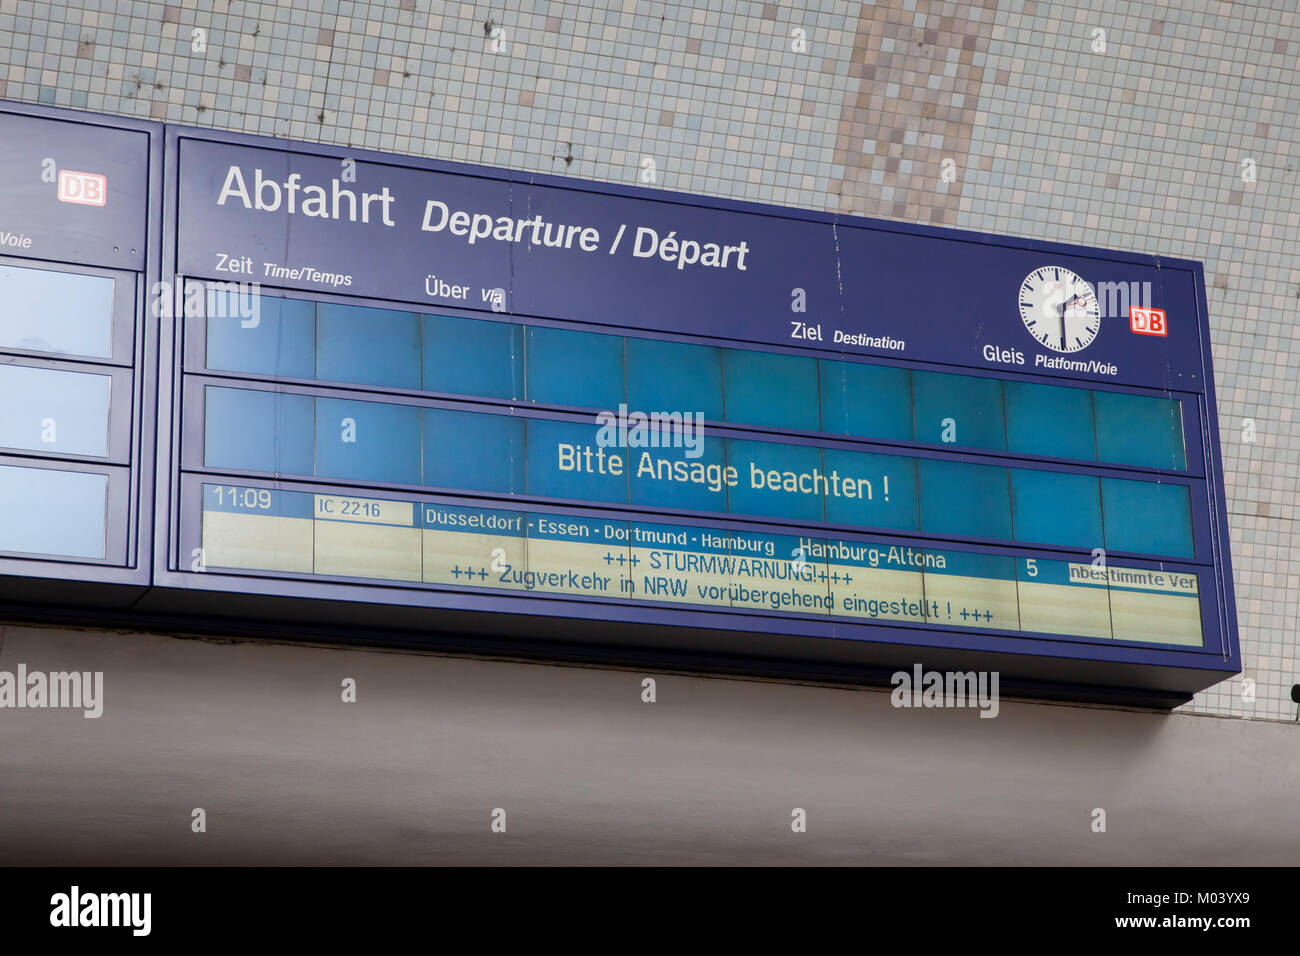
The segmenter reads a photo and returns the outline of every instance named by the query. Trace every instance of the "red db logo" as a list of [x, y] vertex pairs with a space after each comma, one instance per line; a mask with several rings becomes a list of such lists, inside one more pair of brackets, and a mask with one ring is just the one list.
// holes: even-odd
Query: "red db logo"
[[1167, 336], [1167, 324], [1165, 311], [1160, 309], [1130, 306], [1130, 325], [1132, 333], [1160, 336]]
[[97, 206], [104, 206], [106, 202], [107, 181], [104, 175], [66, 170], [61, 170], [59, 174], [57, 196], [58, 200], [64, 202]]

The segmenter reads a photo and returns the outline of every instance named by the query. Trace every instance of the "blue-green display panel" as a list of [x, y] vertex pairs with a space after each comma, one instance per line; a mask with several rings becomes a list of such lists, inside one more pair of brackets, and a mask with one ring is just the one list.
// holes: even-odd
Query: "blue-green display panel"
[[330, 398], [210, 385], [205, 388], [204, 465], [208, 468], [548, 498], [734, 514], [808, 524], [836, 524], [918, 531], [939, 538], [961, 537], [1055, 545], [1088, 551], [1099, 548], [1184, 559], [1195, 558], [1188, 487], [1181, 484], [1099, 478], [1095, 475], [1022, 469], [951, 459], [863, 453], [814, 445], [703, 436], [679, 446], [641, 449], [601, 446], [601, 426], [588, 422]]
[[698, 412], [705, 420], [784, 431], [809, 432], [891, 442], [902, 442], [1183, 471], [1187, 470], [1182, 403], [1176, 399], [851, 362], [518, 324], [502, 321], [348, 306], [263, 294], [256, 296], [261, 314], [253, 327], [229, 291], [209, 289], [206, 368], [340, 384], [375, 385], [453, 395], [602, 410]]

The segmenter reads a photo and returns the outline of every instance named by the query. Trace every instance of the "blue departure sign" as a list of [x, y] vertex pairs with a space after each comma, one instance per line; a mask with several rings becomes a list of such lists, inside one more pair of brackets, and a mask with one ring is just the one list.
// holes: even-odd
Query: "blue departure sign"
[[161, 210], [162, 126], [0, 102], [0, 492], [5, 514], [0, 524], [0, 568], [6, 596], [16, 607], [47, 600], [64, 609], [81, 605], [124, 606], [140, 594], [152, 574], [148, 535], [140, 526], [152, 512], [153, 455], [149, 417], [142, 414], [157, 368], [145, 358], [154, 347], [153, 332], [144, 321], [147, 291], [157, 275]]
[[[740, 203], [169, 126], [161, 174], [110, 169], [106, 195], [93, 175], [67, 183], [72, 206], [119, 196], [114, 182], [149, 184], [119, 228], [128, 268], [148, 245], [130, 231], [161, 205], [161, 268], [150, 279], [149, 320], [126, 330], [142, 346], [157, 329], [157, 401], [136, 404], [158, 428], [151, 587], [133, 605], [139, 614], [183, 614], [261, 633], [286, 628], [327, 637], [854, 681], [878, 681], [913, 666], [999, 670], [1005, 692], [1168, 707], [1240, 670], [1202, 269], [1198, 263]], [[79, 308], [33, 309], [0, 328], [0, 352], [44, 340], [103, 364], [102, 381], [50, 382], [87, 411], [67, 436], [68, 454], [133, 465], [124, 448], [155, 446], [141, 421], [123, 446], [88, 419], [107, 414], [123, 334], [97, 281], [109, 264], [62, 277], [38, 271], [5, 279], [18, 297], [88, 303]], [[49, 527], [80, 560], [96, 560], [79, 520]], [[0, 415], [0, 445], [34, 448], [32, 423]], [[100, 241], [93, 229], [67, 227], [65, 255]], [[32, 388], [20, 370], [0, 391]]]
[[176, 130], [168, 141], [176, 157], [176, 274], [201, 286], [203, 308], [183, 323], [177, 383], [182, 420], [174, 482], [179, 535], [172, 565], [187, 585], [186, 556], [203, 554], [202, 586], [320, 596], [474, 612], [469, 630], [529, 638], [541, 620], [567, 620], [572, 642], [619, 647], [631, 628], [641, 644], [682, 654], [863, 671], [935, 659], [983, 662], [1048, 693], [1173, 701], [1238, 669], [1201, 270], [1198, 264], [243, 138]]

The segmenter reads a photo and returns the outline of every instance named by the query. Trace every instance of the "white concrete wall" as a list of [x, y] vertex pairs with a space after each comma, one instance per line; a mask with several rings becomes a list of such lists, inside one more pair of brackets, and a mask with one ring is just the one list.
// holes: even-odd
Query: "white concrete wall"
[[[657, 703], [641, 702], [641, 672], [379, 651], [173, 638], [161, 635], [0, 625], [0, 669], [103, 671], [104, 716], [85, 720], [78, 711], [0, 709], [0, 862], [24, 864], [423, 863], [1295, 864], [1300, 858], [1300, 736], [1293, 725], [1249, 720], [1004, 701], [997, 719], [980, 719], [975, 710], [896, 710], [886, 692], [656, 673]], [[191, 810], [207, 811], [207, 833], [191, 833]], [[791, 832], [791, 810], [807, 810], [807, 833]], [[341, 702], [343, 678], [357, 680], [357, 703]], [[1106, 809], [1107, 832], [1091, 832], [1091, 810]], [[491, 813], [506, 809], [507, 833], [490, 832]]]

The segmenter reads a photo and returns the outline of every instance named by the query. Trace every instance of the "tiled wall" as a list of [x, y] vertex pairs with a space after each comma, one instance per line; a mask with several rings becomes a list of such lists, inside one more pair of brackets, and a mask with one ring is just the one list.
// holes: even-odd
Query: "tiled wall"
[[[1255, 682], [1252, 702], [1240, 678], [1201, 694], [1188, 710], [1294, 720], [1289, 688], [1300, 679], [1300, 559], [1295, 556], [1300, 467], [1300, 244], [1299, 34], [1294, 0], [1053, 3], [1029, 0], [828, 2], [808, 5], [721, 0], [704, 3], [604, 2], [439, 3], [429, 0], [379, 2], [44, 2], [0, 0], [0, 97], [616, 182], [635, 182], [651, 158], [658, 187], [1199, 259], [1206, 262], [1245, 675]], [[1244, 419], [1254, 420], [1254, 442], [1244, 440]]]

